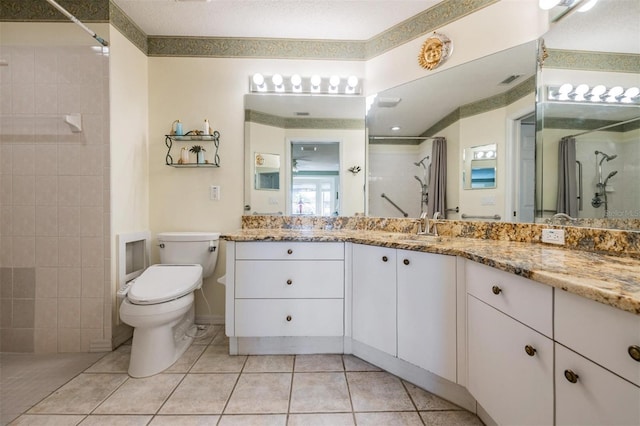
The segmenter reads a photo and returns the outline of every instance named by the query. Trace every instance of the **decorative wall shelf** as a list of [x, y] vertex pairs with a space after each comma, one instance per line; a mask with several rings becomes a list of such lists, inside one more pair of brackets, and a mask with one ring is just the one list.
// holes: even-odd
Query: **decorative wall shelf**
[[[220, 160], [218, 153], [220, 134], [218, 131], [214, 131], [212, 135], [204, 135], [188, 134], [179, 136], [177, 135], [165, 135], [165, 144], [168, 149], [166, 157], [166, 165], [178, 168], [203, 168], [220, 167]], [[213, 143], [215, 150], [213, 156], [213, 162], [197, 163], [193, 162], [185, 163], [181, 163], [180, 161], [174, 162], [171, 152], [174, 142], [186, 143], [195, 142], [200, 142]], [[190, 148], [186, 144], [185, 147]]]

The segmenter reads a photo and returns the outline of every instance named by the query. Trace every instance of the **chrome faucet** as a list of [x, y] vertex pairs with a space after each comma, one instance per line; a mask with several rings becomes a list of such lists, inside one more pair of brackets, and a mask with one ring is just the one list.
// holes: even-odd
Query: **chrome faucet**
[[[442, 222], [438, 220], [440, 216], [440, 212], [435, 212], [432, 219], [427, 218], [427, 213], [423, 212], [420, 216], [420, 220], [418, 228], [418, 235], [427, 235], [438, 236], [437, 224]], [[424, 231], [423, 228], [423, 223], [424, 225]]]

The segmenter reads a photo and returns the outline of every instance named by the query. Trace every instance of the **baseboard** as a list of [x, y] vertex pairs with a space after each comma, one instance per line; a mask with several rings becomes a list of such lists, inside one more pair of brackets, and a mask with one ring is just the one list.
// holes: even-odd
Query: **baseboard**
[[112, 341], [109, 339], [102, 339], [98, 340], [95, 340], [90, 342], [89, 348], [89, 352], [111, 352], [113, 348], [112, 347]]
[[133, 337], [133, 328], [123, 323], [121, 323], [113, 329], [112, 346], [110, 350], [114, 349], [118, 347]]
[[196, 315], [195, 318], [195, 324], [212, 325], [224, 325], [225, 323], [225, 319], [224, 315]]
[[236, 350], [236, 355], [264, 355], [293, 354], [340, 354], [344, 353], [344, 347], [343, 336], [337, 337], [234, 337], [232, 342], [230, 342], [230, 350]]
[[351, 343], [353, 356], [354, 355], [403, 379], [461, 407], [476, 414], [476, 401], [466, 388], [443, 378], [437, 375], [405, 361], [374, 348], [354, 340]]

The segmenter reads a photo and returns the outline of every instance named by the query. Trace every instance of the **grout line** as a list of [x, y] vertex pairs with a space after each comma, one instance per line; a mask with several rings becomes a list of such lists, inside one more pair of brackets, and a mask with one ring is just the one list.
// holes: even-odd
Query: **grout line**
[[356, 416], [350, 387], [349, 382], [347, 375], [347, 370], [344, 358], [344, 353], [341, 358], [342, 358], [342, 361], [344, 370], [343, 372], [347, 388], [348, 395], [351, 408], [351, 414], [354, 426], [355, 425], [357, 425]]

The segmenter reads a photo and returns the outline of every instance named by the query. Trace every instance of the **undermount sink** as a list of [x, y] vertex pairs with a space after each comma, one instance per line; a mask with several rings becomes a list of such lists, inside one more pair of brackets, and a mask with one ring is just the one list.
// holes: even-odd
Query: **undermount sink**
[[440, 236], [423, 234], [415, 234], [413, 235], [407, 235], [407, 236], [403, 238], [403, 240], [420, 242], [429, 243], [433, 243], [442, 242], [444, 237]]

